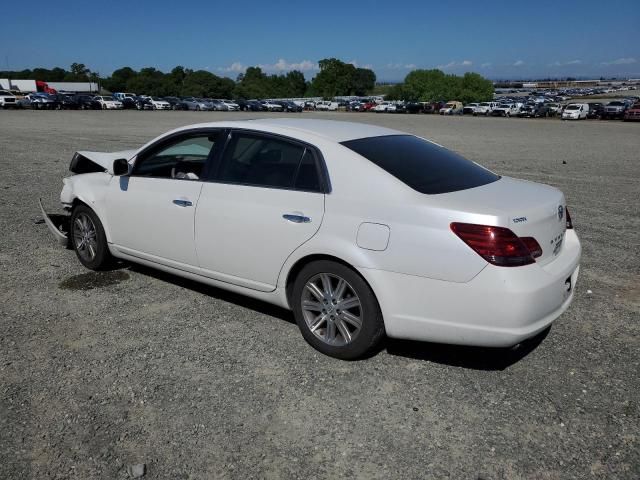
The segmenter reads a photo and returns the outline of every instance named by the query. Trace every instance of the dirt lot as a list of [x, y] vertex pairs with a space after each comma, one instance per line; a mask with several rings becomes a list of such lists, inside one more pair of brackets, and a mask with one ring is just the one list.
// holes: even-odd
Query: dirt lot
[[2, 289], [0, 296], [0, 479], [79, 478], [128, 479], [127, 466], [146, 464], [146, 478], [181, 479], [230, 478], [495, 479], [640, 478], [640, 205], [640, 125], [617, 122], [542, 120], [363, 114], [300, 114], [305, 117], [337, 118], [376, 123], [424, 135], [503, 174], [548, 183], [564, 190], [584, 248], [581, 274], [572, 308], [557, 321], [548, 335], [513, 352], [442, 346], [424, 343], [390, 342], [376, 357], [360, 362], [343, 362], [319, 355], [304, 342], [289, 312], [133, 265], [99, 276], [82, 269], [73, 251], [61, 249], [38, 220], [37, 197], [42, 196], [50, 211], [58, 211], [58, 193], [75, 149], [117, 150], [136, 147], [173, 126], [256, 114], [165, 112], [62, 112], [0, 111], [0, 209]]

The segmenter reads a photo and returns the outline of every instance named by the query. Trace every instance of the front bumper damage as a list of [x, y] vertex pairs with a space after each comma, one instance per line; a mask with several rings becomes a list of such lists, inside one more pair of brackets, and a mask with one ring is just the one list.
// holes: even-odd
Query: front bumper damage
[[69, 246], [68, 230], [70, 216], [66, 215], [53, 215], [49, 216], [44, 209], [41, 197], [38, 201], [44, 222], [59, 244], [65, 247]]

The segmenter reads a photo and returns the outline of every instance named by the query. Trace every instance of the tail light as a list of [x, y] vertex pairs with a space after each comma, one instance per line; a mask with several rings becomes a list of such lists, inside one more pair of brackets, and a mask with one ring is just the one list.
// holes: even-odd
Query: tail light
[[510, 229], [502, 227], [460, 223], [453, 222], [450, 226], [451, 230], [472, 249], [492, 265], [509, 267], [529, 265], [535, 262], [534, 257], [542, 256], [542, 249], [536, 240], [532, 237], [519, 238]]
[[542, 249], [538, 242], [532, 237], [520, 237], [520, 239], [524, 244], [534, 259], [542, 256]]
[[573, 226], [569, 210], [566, 206], [565, 208], [566, 224], [566, 228], [569, 229], [573, 229]]

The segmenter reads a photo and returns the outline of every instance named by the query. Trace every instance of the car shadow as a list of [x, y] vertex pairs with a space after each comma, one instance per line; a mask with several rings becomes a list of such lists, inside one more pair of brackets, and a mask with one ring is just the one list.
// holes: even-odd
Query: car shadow
[[551, 326], [536, 335], [511, 348], [492, 348], [452, 345], [404, 340], [388, 339], [382, 349], [391, 355], [404, 357], [474, 370], [497, 371], [505, 370], [527, 356], [536, 349], [549, 333]]
[[[475, 370], [496, 371], [504, 370], [523, 359], [538, 347], [550, 331], [551, 326], [537, 335], [511, 348], [493, 348], [473, 347], [404, 340], [390, 339], [383, 341], [379, 348], [359, 360], [366, 360], [375, 356], [384, 351], [390, 355]], [[295, 320], [292, 312], [280, 307], [236, 293], [191, 280], [139, 264], [122, 262], [115, 268], [126, 268], [131, 271], [209, 296], [222, 301], [231, 303], [238, 306], [294, 324]]]
[[290, 323], [296, 323], [292, 312], [280, 307], [230, 291], [225, 290], [178, 276], [142, 265], [133, 263], [122, 263], [121, 268], [127, 267], [132, 271], [137, 273], [155, 278], [159, 280], [197, 292], [241, 307], [250, 309], [262, 314], [271, 316]]

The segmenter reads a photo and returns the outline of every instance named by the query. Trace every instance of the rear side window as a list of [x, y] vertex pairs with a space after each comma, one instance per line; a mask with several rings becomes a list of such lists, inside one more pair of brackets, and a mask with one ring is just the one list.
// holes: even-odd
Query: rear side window
[[321, 185], [316, 162], [312, 150], [302, 145], [271, 137], [252, 134], [234, 133], [223, 157], [217, 180], [222, 182], [276, 188], [284, 188], [308, 191], [321, 191]]
[[342, 142], [343, 145], [364, 157], [397, 178], [410, 187], [423, 194], [439, 194], [453, 192], [472, 188], [488, 184], [498, 180], [499, 176], [449, 150], [427, 141], [411, 135], [394, 135], [359, 139]]

